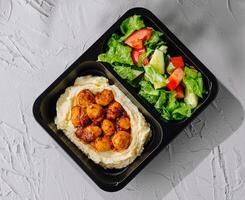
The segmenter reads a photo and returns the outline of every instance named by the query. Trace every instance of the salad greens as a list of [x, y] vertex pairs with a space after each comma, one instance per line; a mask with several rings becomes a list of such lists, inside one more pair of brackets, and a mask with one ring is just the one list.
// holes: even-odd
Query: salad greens
[[131, 57], [131, 53], [132, 49], [131, 48], [127, 46], [122, 44], [120, 41], [120, 36], [114, 33], [108, 42], [108, 45], [109, 49], [107, 53], [103, 53], [98, 56], [98, 61], [101, 61], [111, 63], [116, 63], [114, 62], [129, 64], [129, 65], [133, 65], [133, 61]]
[[157, 101], [154, 106], [157, 111], [161, 113], [163, 108], [164, 108], [166, 103], [168, 99], [168, 93], [164, 91], [160, 91], [160, 95]]
[[172, 115], [172, 119], [177, 120], [181, 120], [187, 117], [190, 117], [191, 115], [191, 106], [185, 103], [181, 102], [178, 107], [174, 110], [173, 109]]
[[192, 112], [198, 105], [199, 99], [203, 98], [204, 90], [204, 86], [202, 74], [193, 67], [186, 64], [182, 56], [171, 56], [167, 51], [167, 45], [164, 38], [164, 34], [145, 25], [143, 19], [138, 15], [134, 15], [124, 20], [120, 27], [121, 34], [112, 34], [112, 35], [107, 44], [108, 48], [106, 52], [99, 55], [97, 60], [100, 61], [110, 63], [116, 73], [123, 79], [127, 80], [138, 91], [139, 95], [152, 105], [161, 116], [164, 120], [182, 120], [191, 116]]
[[145, 42], [145, 46], [151, 49], [155, 49], [160, 46], [166, 43], [164, 42], [163, 37], [163, 33], [154, 30], [151, 37], [148, 41]]
[[120, 29], [123, 35], [121, 38], [122, 42], [124, 40], [135, 31], [145, 27], [144, 21], [141, 19], [139, 15], [135, 15], [133, 16], [128, 18], [124, 20], [120, 26]]
[[140, 95], [146, 99], [149, 103], [154, 104], [158, 101], [159, 96], [160, 92], [159, 90], [155, 90], [151, 84], [150, 82], [143, 80], [139, 83], [141, 87], [141, 88], [139, 92]]
[[145, 79], [153, 84], [155, 89], [158, 89], [163, 87], [166, 86], [167, 82], [166, 78], [165, 78], [158, 72], [156, 70], [153, 66], [149, 65], [150, 66], [145, 67]]
[[184, 79], [183, 77], [183, 82], [188, 90], [190, 92], [195, 94], [200, 97], [202, 97], [203, 91], [203, 81], [201, 73], [196, 70], [192, 68], [190, 68], [186, 66], [184, 69], [185, 75]]
[[129, 81], [133, 81], [136, 78], [143, 73], [144, 73], [144, 70], [139, 69], [131, 67], [117, 65], [116, 64], [113, 68], [121, 78], [125, 79]]
[[167, 46], [162, 45], [160, 48], [155, 49], [155, 50], [151, 58], [150, 63], [157, 72], [161, 74], [164, 74], [165, 70], [165, 67], [164, 54], [166, 54], [167, 50]]

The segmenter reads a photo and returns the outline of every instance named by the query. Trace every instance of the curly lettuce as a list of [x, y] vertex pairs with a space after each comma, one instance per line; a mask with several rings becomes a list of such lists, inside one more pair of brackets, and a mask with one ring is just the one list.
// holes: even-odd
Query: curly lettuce
[[201, 73], [196, 70], [189, 67], [186, 67], [184, 68], [185, 76], [183, 79], [183, 83], [184, 83], [186, 87], [189, 92], [189, 93], [193, 93], [197, 95], [197, 96], [202, 98], [203, 92], [204, 92], [203, 85], [203, 79]]
[[157, 111], [161, 113], [163, 108], [164, 108], [166, 103], [168, 99], [168, 94], [164, 91], [160, 91], [160, 96], [154, 106]]
[[125, 39], [135, 31], [145, 27], [144, 21], [142, 20], [140, 15], [136, 15], [132, 16], [124, 20], [120, 26], [120, 29], [123, 34], [123, 37], [121, 37], [121, 41], [125, 40]]
[[183, 119], [191, 116], [192, 110], [191, 106], [183, 102], [180, 102], [177, 108], [172, 111], [172, 119], [175, 120], [181, 120]]
[[159, 97], [159, 91], [154, 89], [151, 83], [147, 81], [143, 80], [139, 83], [141, 87], [141, 88], [139, 92], [140, 95], [146, 99], [149, 103], [154, 104], [156, 103]]
[[145, 46], [152, 49], [155, 49], [160, 46], [166, 43], [164, 42], [163, 37], [163, 33], [154, 30], [151, 37], [148, 41], [145, 42]]
[[150, 65], [145, 67], [145, 76], [146, 80], [150, 81], [154, 86], [155, 89], [158, 89], [163, 87], [167, 85], [166, 84], [167, 80]]
[[110, 63], [112, 64], [117, 62], [118, 63], [123, 63], [131, 65], [133, 65], [133, 61], [131, 57], [131, 53], [132, 49], [131, 48], [127, 46], [122, 44], [119, 39], [120, 39], [120, 36], [114, 33], [108, 42], [108, 44], [109, 50], [105, 53], [100, 54], [98, 57], [98, 61], [100, 61]]
[[113, 68], [122, 79], [125, 79], [129, 81], [132, 81], [141, 75], [141, 74], [145, 71], [141, 69], [143, 68], [137, 68], [122, 66], [117, 65], [113, 67]]

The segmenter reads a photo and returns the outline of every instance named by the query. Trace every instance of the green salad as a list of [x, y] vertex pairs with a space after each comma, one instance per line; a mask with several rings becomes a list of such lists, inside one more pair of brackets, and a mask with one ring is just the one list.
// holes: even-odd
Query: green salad
[[164, 39], [164, 34], [155, 30], [151, 27], [147, 27], [140, 15], [134, 15], [124, 20], [120, 26], [121, 35], [114, 33], [108, 41], [108, 48], [107, 52], [103, 53], [98, 56], [98, 61], [110, 63], [113, 68], [121, 78], [127, 80], [127, 82], [137, 89], [138, 93], [158, 111], [165, 120], [182, 120], [191, 116], [194, 109], [198, 106], [198, 102], [200, 98], [203, 98], [204, 90], [202, 74], [193, 67], [184, 62], [182, 55], [173, 56], [168, 53], [168, 47]]

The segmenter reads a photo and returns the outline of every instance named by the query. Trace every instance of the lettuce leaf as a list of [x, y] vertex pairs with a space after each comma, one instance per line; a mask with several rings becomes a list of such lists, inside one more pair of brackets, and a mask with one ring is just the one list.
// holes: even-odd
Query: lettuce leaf
[[178, 107], [179, 103], [176, 99], [175, 94], [176, 96], [176, 92], [175, 91], [171, 91], [168, 96], [168, 104], [167, 102], [166, 110], [171, 113], [172, 111]]
[[197, 70], [186, 66], [184, 69], [186, 77], [187, 76], [193, 78], [197, 78], [198, 74], [198, 71]]
[[133, 16], [132, 16], [124, 20], [120, 26], [120, 28], [121, 32], [125, 35], [122, 37], [121, 36], [121, 41], [123, 41], [130, 35], [135, 31], [145, 27], [144, 21], [140, 18], [140, 15], [135, 15]]
[[154, 49], [164, 44], [166, 42], [164, 42], [162, 37], [163, 35], [163, 33], [154, 30], [151, 37], [148, 41], [145, 42], [145, 46], [149, 48]]
[[111, 38], [109, 39], [108, 44], [109, 50], [105, 53], [100, 54], [98, 57], [98, 61], [106, 62], [111, 63], [111, 64], [116, 62], [121, 63], [130, 64], [128, 65], [133, 65], [133, 61], [131, 57], [131, 48], [127, 46], [122, 44], [119, 39], [120, 39], [120, 36], [116, 34], [113, 34]]
[[125, 79], [129, 81], [132, 81], [143, 73], [144, 72], [143, 68], [141, 71], [141, 68], [136, 69], [136, 68], [129, 67], [116, 65], [116, 66], [113, 67], [113, 68], [122, 79]]
[[[162, 94], [160, 95], [165, 94], [162, 96], [159, 97], [158, 101], [155, 106], [156, 109], [160, 112], [162, 117], [167, 120], [181, 120], [187, 117], [189, 117], [191, 116], [192, 108], [187, 104], [183, 102], [178, 102], [175, 97], [175, 91], [167, 92], [165, 90], [165, 93], [160, 93]], [[159, 100], [160, 101], [162, 102], [160, 104]], [[161, 97], [161, 101], [160, 98]], [[165, 95], [165, 97], [164, 96]]]
[[139, 83], [141, 87], [141, 88], [139, 92], [140, 95], [146, 99], [149, 103], [154, 104], [156, 103], [159, 97], [159, 90], [155, 90], [151, 84], [150, 82], [143, 80]]
[[168, 120], [172, 120], [173, 119], [172, 114], [173, 111], [179, 106], [179, 102], [176, 100], [175, 95], [175, 91], [171, 91], [171, 92], [163, 90], [160, 90], [160, 96], [154, 107], [155, 107], [158, 112], [162, 114], [161, 115], [164, 119]]
[[190, 93], [193, 93], [202, 98], [202, 94], [204, 93], [203, 85], [203, 81], [201, 73], [194, 69], [187, 67], [184, 68], [185, 76], [183, 79], [183, 81], [186, 87]]
[[140, 82], [141, 86], [140, 95], [144, 97], [149, 103], [154, 104], [155, 109], [158, 111], [165, 120], [181, 120], [191, 116], [192, 111], [192, 107], [186, 103], [177, 101], [176, 96], [175, 98], [176, 92], [174, 91], [156, 90], [155, 91], [150, 82], [144, 80]]
[[181, 120], [185, 118], [190, 117], [192, 112], [190, 111], [192, 111], [191, 106], [190, 106], [187, 104], [183, 102], [181, 102], [178, 107], [178, 109], [177, 107], [174, 111], [173, 109], [172, 115], [172, 119], [177, 120]]
[[164, 108], [165, 105], [167, 101], [168, 97], [168, 95], [165, 91], [161, 90], [160, 92], [160, 96], [154, 106], [157, 111], [161, 113], [163, 108]]
[[168, 113], [170, 112], [164, 107], [163, 108], [161, 114], [162, 117], [167, 120], [171, 120], [172, 119], [171, 114], [172, 113]]
[[145, 72], [145, 76], [146, 80], [150, 81], [154, 86], [155, 89], [158, 89], [162, 87], [166, 86], [166, 82], [167, 80], [159, 73], [150, 65], [145, 67], [144, 66]]

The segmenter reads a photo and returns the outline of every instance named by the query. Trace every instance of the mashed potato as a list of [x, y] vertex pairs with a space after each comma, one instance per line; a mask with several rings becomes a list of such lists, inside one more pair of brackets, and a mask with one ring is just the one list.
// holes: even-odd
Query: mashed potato
[[[134, 161], [142, 152], [145, 144], [149, 138], [151, 134], [150, 126], [146, 121], [144, 117], [139, 111], [137, 107], [130, 101], [124, 93], [119, 90], [119, 88], [114, 85], [109, 85], [108, 80], [104, 77], [96, 76], [92, 76], [83, 76], [76, 79], [74, 85], [66, 89], [65, 93], [61, 95], [57, 102], [56, 108], [57, 114], [55, 121], [57, 128], [63, 130], [64, 134], [84, 153], [92, 160], [96, 163], [106, 168], [121, 168], [125, 167]], [[99, 152], [94, 149], [91, 145], [83, 143], [75, 134], [75, 129], [71, 121], [71, 109], [75, 104], [75, 100], [78, 93], [84, 89], [88, 89], [94, 93], [100, 92], [104, 89], [108, 89], [112, 91], [114, 95], [115, 100], [119, 102], [123, 107], [127, 113], [130, 118], [131, 128], [131, 142], [128, 148], [122, 151], [114, 151], [112, 150], [104, 152]]]

